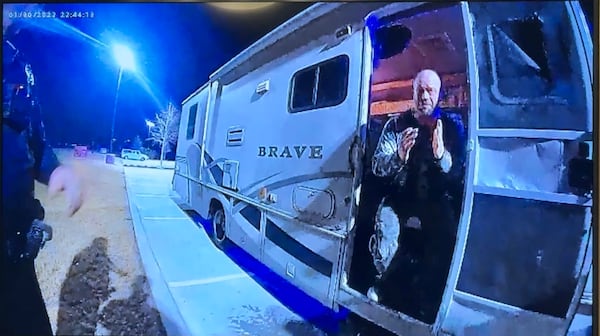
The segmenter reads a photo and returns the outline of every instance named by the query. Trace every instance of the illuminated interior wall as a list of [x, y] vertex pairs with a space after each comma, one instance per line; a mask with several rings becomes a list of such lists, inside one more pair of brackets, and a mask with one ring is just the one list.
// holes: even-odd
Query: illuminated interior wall
[[[372, 90], [373, 96], [380, 99], [372, 99], [371, 110], [371, 115], [383, 115], [407, 111], [413, 107], [412, 94], [412, 79], [407, 80], [400, 80], [377, 84], [372, 85]], [[466, 76], [463, 72], [458, 74], [453, 74], [441, 75], [444, 84], [442, 97], [439, 104], [443, 108], [455, 108], [460, 109], [467, 108], [468, 100], [468, 87], [466, 83]]]

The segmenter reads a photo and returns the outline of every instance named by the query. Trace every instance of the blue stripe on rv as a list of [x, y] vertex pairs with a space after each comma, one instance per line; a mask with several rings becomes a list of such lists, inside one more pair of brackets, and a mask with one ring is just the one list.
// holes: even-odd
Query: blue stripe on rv
[[275, 224], [272, 220], [267, 219], [266, 230], [266, 237], [272, 242], [285, 251], [311, 268], [328, 277], [331, 277], [333, 269], [333, 263], [309, 249], [289, 235]]
[[[292, 237], [280, 228], [273, 222], [267, 218], [266, 236], [269, 240], [292, 256], [325, 276], [330, 277], [332, 273], [333, 263], [314, 252]], [[240, 213], [253, 227], [260, 231], [260, 222], [261, 214], [259, 209], [254, 206], [248, 205], [241, 210]]]
[[260, 230], [260, 222], [261, 214], [259, 209], [254, 206], [247, 206], [241, 210], [240, 213], [248, 222], [258, 230]]

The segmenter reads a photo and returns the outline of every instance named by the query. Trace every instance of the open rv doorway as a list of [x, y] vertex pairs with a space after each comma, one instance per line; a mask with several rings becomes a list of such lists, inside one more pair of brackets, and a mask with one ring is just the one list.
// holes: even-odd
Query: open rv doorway
[[468, 96], [466, 43], [460, 5], [433, 6], [428, 5], [380, 22], [381, 27], [374, 31], [375, 47], [375, 62], [372, 76], [370, 109], [362, 183], [351, 267], [348, 277], [348, 286], [366, 296], [382, 308], [398, 312], [408, 320], [416, 320], [430, 326], [436, 320], [452, 258], [462, 205], [467, 138]]
[[590, 156], [592, 121], [591, 39], [577, 2], [541, 2], [428, 4], [406, 10], [386, 12], [375, 26], [375, 59], [370, 92], [370, 110], [360, 196], [345, 289], [340, 290], [339, 304], [350, 307], [361, 316], [399, 334], [420, 335], [442, 334], [447, 335], [565, 335], [582, 297], [591, 262], [592, 161]]

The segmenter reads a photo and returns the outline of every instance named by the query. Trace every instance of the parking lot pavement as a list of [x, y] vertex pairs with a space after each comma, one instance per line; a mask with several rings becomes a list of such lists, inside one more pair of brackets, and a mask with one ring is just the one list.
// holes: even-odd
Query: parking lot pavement
[[[136, 238], [145, 270], [150, 282], [151, 290], [167, 331], [171, 335], [300, 335], [294, 325], [305, 324], [302, 319], [278, 301], [213, 244], [206, 232], [199, 227], [175, 203], [170, 197], [170, 187], [173, 171], [132, 167], [124, 167], [128, 197]], [[304, 329], [302, 336], [323, 335], [320, 331], [312, 328], [308, 334]]]

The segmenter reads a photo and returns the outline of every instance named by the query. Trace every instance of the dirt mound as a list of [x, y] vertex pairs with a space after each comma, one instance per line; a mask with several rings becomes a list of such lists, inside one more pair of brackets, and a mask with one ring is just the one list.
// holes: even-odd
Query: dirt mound
[[146, 278], [140, 275], [133, 284], [132, 289], [132, 294], [128, 299], [113, 300], [108, 303], [103, 310], [100, 322], [109, 331], [111, 335], [122, 335], [124, 336], [131, 335], [158, 336], [167, 335], [163, 325], [158, 311], [148, 304], [148, 293]]
[[103, 238], [95, 238], [91, 245], [76, 255], [69, 270], [67, 277], [62, 286], [61, 290], [56, 335], [88, 335], [95, 334], [98, 320], [99, 320], [98, 311], [102, 302], [108, 299], [110, 294], [109, 283], [109, 259], [107, 253], [107, 240]]
[[96, 335], [98, 329], [103, 329], [109, 335], [167, 335], [159, 314], [149, 303], [148, 290], [145, 276], [138, 276], [132, 285], [132, 295], [126, 299], [119, 299], [107, 301], [114, 289], [110, 287], [110, 273], [112, 264], [107, 252], [107, 240], [103, 238], [95, 238], [91, 245], [83, 250], [74, 257], [66, 279], [63, 283], [61, 290], [56, 335]]

